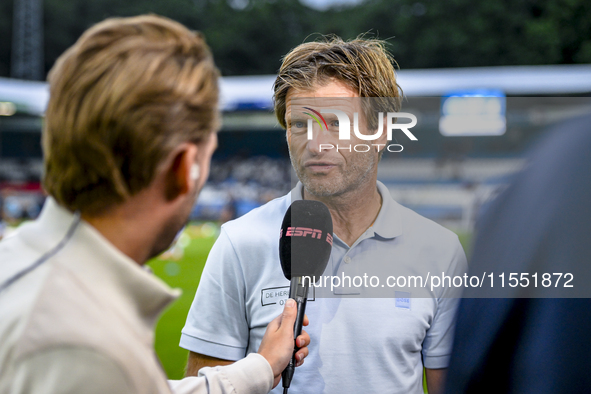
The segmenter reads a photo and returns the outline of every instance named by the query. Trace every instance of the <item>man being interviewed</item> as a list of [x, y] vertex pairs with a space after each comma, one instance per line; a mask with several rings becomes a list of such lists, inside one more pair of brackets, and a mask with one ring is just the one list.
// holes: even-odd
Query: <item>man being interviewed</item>
[[[453, 275], [466, 271], [466, 257], [456, 235], [395, 202], [384, 185], [377, 181], [377, 166], [386, 143], [387, 133], [381, 134], [370, 149], [336, 149], [339, 133], [332, 131], [340, 126], [334, 118], [312, 120], [315, 109], [297, 104], [324, 101], [345, 107], [365, 98], [388, 98], [398, 111], [400, 99], [393, 62], [382, 41], [359, 39], [347, 42], [334, 38], [323, 42], [304, 43], [292, 50], [284, 59], [274, 86], [275, 113], [279, 122], [286, 130], [291, 161], [300, 182], [288, 195], [270, 202], [236, 220], [226, 223], [208, 258], [194, 301], [181, 337], [181, 347], [190, 350], [187, 373], [194, 374], [203, 366], [228, 364], [257, 349], [266, 325], [281, 306], [289, 291], [289, 283], [283, 275], [278, 256], [278, 234], [283, 216], [292, 201], [302, 199], [319, 200], [326, 204], [331, 212], [334, 230], [333, 250], [324, 275], [360, 275], [371, 267], [397, 267], [403, 271]], [[424, 366], [430, 394], [440, 392], [451, 349], [453, 325], [457, 300], [447, 297], [440, 291], [431, 291], [428, 297], [419, 298], [406, 292], [392, 292], [388, 297], [371, 298], [342, 289], [331, 289], [330, 296], [310, 298], [306, 311], [314, 323], [307, 330], [316, 342], [305, 365], [296, 372], [289, 391], [295, 393], [421, 393]], [[346, 145], [358, 143], [370, 146], [357, 132]], [[361, 114], [364, 138], [372, 127]], [[309, 120], [307, 129], [301, 108], [306, 109]]]
[[[49, 74], [50, 94], [43, 137], [44, 159], [44, 186], [49, 195], [39, 219], [20, 227], [14, 235], [0, 242], [0, 393], [207, 393], [266, 393], [277, 384], [294, 351], [293, 327], [297, 312], [293, 300], [270, 325], [257, 352], [229, 367], [203, 369], [198, 376], [169, 384], [153, 349], [155, 322], [162, 311], [179, 293], [141, 267], [148, 259], [166, 250], [185, 223], [209, 172], [210, 159], [217, 145], [219, 74], [203, 37], [168, 19], [155, 16], [142, 16], [133, 18], [109, 19], [89, 29], [57, 62]], [[304, 348], [297, 355], [300, 364], [307, 353], [308, 335], [304, 333], [296, 342]]]

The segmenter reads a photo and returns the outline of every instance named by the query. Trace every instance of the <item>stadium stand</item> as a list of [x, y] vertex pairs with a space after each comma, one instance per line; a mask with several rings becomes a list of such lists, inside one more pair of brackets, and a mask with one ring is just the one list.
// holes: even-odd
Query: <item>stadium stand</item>
[[[523, 167], [522, 153], [536, 141], [546, 126], [583, 113], [590, 112], [591, 65], [562, 65], [558, 66], [495, 67], [425, 70], [403, 70], [399, 72], [399, 83], [404, 92], [403, 111], [415, 114], [419, 122], [413, 130], [419, 141], [408, 141], [403, 135], [395, 137], [405, 147], [402, 153], [385, 153], [378, 174], [396, 200], [424, 215], [451, 227], [470, 231], [481, 207], [505, 185], [511, 174]], [[241, 215], [253, 208], [288, 191], [294, 184], [283, 130], [279, 128], [272, 112], [272, 86], [275, 76], [245, 76], [221, 78], [223, 119], [223, 127], [219, 135], [219, 148], [214, 157], [211, 176], [193, 212], [193, 219], [224, 220]], [[7, 221], [16, 220], [36, 212], [25, 208], [31, 200], [40, 201], [41, 150], [39, 144], [43, 113], [48, 96], [47, 85], [43, 83], [0, 78], [0, 196], [4, 196], [3, 216]], [[506, 97], [506, 131], [503, 135], [446, 137], [438, 130], [443, 98], [451, 92], [477, 90], [494, 89]]]

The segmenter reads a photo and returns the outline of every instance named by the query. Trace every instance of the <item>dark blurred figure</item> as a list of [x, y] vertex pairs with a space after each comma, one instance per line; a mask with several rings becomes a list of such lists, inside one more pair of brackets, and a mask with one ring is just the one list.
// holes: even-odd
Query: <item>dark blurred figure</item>
[[236, 199], [233, 198], [235, 197], [231, 197], [229, 202], [225, 205], [221, 212], [219, 220], [221, 224], [225, 223], [236, 218], [237, 218], [237, 203]]
[[[482, 271], [500, 273], [544, 272], [555, 273], [577, 272], [587, 268], [591, 262], [591, 116], [584, 116], [555, 127], [541, 142], [533, 152], [530, 163], [514, 180], [507, 190], [501, 194], [484, 215], [479, 227], [469, 274]], [[591, 343], [589, 331], [591, 327], [591, 299], [543, 298], [467, 298], [462, 300], [459, 308], [455, 340], [447, 383], [447, 393], [582, 393], [591, 391]], [[538, 287], [527, 291], [528, 296], [541, 297], [545, 291], [554, 291], [554, 276], [551, 288]], [[576, 274], [572, 283], [575, 289], [587, 288], [591, 283], [585, 283]]]

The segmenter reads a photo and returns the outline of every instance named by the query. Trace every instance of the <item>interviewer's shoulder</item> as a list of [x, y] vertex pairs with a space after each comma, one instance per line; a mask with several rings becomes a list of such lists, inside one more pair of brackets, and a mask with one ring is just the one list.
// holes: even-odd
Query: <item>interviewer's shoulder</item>
[[99, 393], [126, 394], [139, 392], [139, 388], [134, 386], [127, 373], [125, 367], [103, 353], [92, 348], [79, 346], [71, 346], [67, 347], [54, 347], [32, 354], [25, 358], [20, 360], [18, 364], [13, 366], [13, 379], [8, 384], [14, 392], [83, 392], [89, 394]]
[[26, 326], [20, 333], [14, 352], [14, 359], [37, 360], [36, 355], [54, 350], [65, 349], [61, 353], [66, 364], [73, 353], [68, 351], [78, 349], [83, 353], [90, 349], [87, 355], [90, 360], [109, 367], [115, 365], [122, 371], [133, 387], [144, 389], [133, 391], [144, 392], [150, 386], [162, 386], [166, 381], [153, 357], [153, 349], [138, 332], [140, 325], [130, 325], [134, 318], [132, 313], [126, 313], [128, 308], [122, 303], [122, 309], [111, 304], [111, 296], [105, 293], [100, 283], [89, 283], [69, 268], [69, 264], [57, 256], [43, 267], [51, 271], [37, 292], [35, 302], [28, 314]]

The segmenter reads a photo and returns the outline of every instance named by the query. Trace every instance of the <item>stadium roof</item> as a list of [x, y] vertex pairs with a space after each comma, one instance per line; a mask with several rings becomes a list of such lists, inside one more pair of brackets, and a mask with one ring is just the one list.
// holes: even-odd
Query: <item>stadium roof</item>
[[[552, 65], [550, 66], [513, 66], [466, 68], [402, 70], [398, 72], [398, 82], [407, 96], [441, 96], [453, 91], [475, 89], [498, 89], [511, 96], [528, 95], [536, 95], [547, 96], [591, 93], [591, 65]], [[221, 77], [221, 108], [225, 111], [267, 109], [272, 108], [272, 86], [275, 78], [272, 74], [264, 76]], [[49, 95], [47, 84], [43, 82], [24, 81], [5, 78], [0, 78], [0, 101], [8, 101], [14, 103], [19, 111], [41, 116], [44, 111]]]

